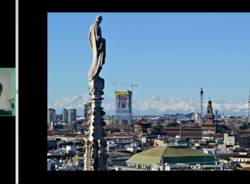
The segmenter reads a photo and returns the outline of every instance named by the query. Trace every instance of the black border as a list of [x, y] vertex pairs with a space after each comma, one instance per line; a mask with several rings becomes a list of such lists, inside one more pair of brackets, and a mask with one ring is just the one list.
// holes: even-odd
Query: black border
[[[4, 170], [1, 175], [1, 180], [7, 183], [15, 183], [15, 120], [15, 116], [0, 116], [0, 126], [1, 134], [0, 132], [1, 147], [0, 151], [1, 165], [2, 170]], [[2, 9], [7, 11], [1, 11], [1, 49], [1, 53], [0, 68], [15, 68], [15, 0], [8, 0], [5, 5]]]
[[142, 179], [148, 181], [155, 182], [159, 182], [158, 176], [166, 176], [165, 180], [169, 180], [169, 178], [176, 180], [186, 178], [202, 182], [211, 176], [215, 176], [222, 175], [224, 180], [225, 179], [238, 174], [236, 172], [232, 173], [224, 172], [226, 173], [196, 172], [174, 172], [166, 173], [152, 172], [148, 173], [142, 172], [53, 172], [47, 172], [46, 162], [47, 142], [47, 126], [46, 122], [47, 114], [47, 12], [166, 12], [249, 12], [249, 6], [246, 4], [233, 4], [229, 1], [227, 5], [223, 3], [211, 4], [211, 2], [206, 4], [194, 4], [190, 2], [171, 1], [167, 3], [162, 0], [152, 2], [148, 1], [72, 1], [61, 0], [33, 1], [28, 1], [20, 0], [19, 11], [20, 23], [19, 32], [20, 38], [19, 51], [20, 55], [19, 66], [19, 94], [20, 98], [19, 103], [19, 137], [20, 141], [19, 158], [19, 180], [21, 184], [38, 182], [47, 183], [84, 183], [87, 179], [96, 180], [100, 179], [107, 182], [118, 182], [123, 181], [132, 182], [141, 182]]
[[0, 136], [1, 144], [1, 149], [0, 153], [2, 173], [1, 176], [1, 180], [6, 182], [7, 183], [14, 183], [15, 181], [15, 134], [15, 117], [3, 116], [1, 117], [0, 118], [0, 128], [1, 132]]
[[13, 68], [15, 67], [15, 0], [9, 0], [5, 7], [6, 12], [0, 15], [2, 16], [1, 23], [1, 33], [1, 54], [0, 67]]

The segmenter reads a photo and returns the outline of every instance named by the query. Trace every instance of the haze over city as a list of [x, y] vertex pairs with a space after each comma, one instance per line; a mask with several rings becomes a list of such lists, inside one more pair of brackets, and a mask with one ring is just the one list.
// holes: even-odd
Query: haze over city
[[[179, 101], [184, 104], [182, 108], [187, 109], [185, 104], [194, 104], [193, 109], [198, 109], [195, 105], [199, 98], [199, 88], [203, 86], [205, 100], [211, 99], [219, 104], [229, 103], [240, 111], [247, 110], [247, 99], [250, 86], [248, 80], [250, 76], [250, 58], [249, 54], [250, 48], [250, 23], [250, 14], [214, 13], [48, 13], [48, 102], [53, 104], [57, 100], [62, 100], [66, 98], [88, 94], [87, 72], [91, 63], [92, 57], [88, 43], [88, 34], [89, 26], [96, 15], [101, 14], [104, 19], [102, 26], [105, 31], [103, 35], [107, 40], [107, 54], [106, 63], [101, 74], [105, 79], [105, 94], [106, 104], [111, 104], [114, 99], [114, 87], [111, 82], [122, 82], [139, 84], [134, 90], [134, 101], [143, 105], [137, 107], [145, 108], [145, 102], [154, 100], [157, 106], [164, 108], [169, 101]], [[125, 90], [130, 87], [121, 85], [117, 89]]]

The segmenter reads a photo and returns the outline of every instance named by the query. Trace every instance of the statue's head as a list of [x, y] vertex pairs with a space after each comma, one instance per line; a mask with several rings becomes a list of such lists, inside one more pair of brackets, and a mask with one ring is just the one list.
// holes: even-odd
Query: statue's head
[[102, 19], [102, 16], [97, 16], [96, 18], [96, 22], [99, 23], [101, 23]]
[[0, 98], [1, 96], [3, 87], [1, 83], [0, 84]]

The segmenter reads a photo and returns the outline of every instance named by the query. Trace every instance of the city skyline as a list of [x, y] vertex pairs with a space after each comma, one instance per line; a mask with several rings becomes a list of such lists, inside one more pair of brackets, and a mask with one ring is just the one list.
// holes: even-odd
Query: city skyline
[[[249, 25], [250, 15], [245, 13], [124, 13], [48, 13], [48, 101], [52, 102], [67, 97], [88, 93], [87, 74], [92, 58], [88, 42], [88, 30], [96, 15], [103, 15], [102, 29], [104, 36], [107, 40], [107, 54], [106, 63], [101, 74], [105, 79], [105, 97], [109, 99], [114, 96], [114, 86], [110, 83], [114, 81], [139, 84], [135, 90], [134, 99], [143, 100], [155, 96], [163, 99], [184, 98], [199, 98], [199, 88], [203, 87], [206, 100], [209, 96], [212, 101], [247, 101], [249, 86], [250, 71], [249, 54], [250, 46]], [[123, 85], [121, 89], [127, 89]]]
[[[134, 99], [132, 107], [133, 115], [161, 115], [168, 114], [183, 113], [200, 112], [200, 103], [199, 99], [192, 98], [184, 100], [180, 99], [176, 99], [164, 100], [156, 97], [152, 97], [141, 101], [136, 99]], [[59, 100], [58, 100], [53, 103], [49, 103], [49, 108], [55, 108], [58, 114], [62, 113], [63, 109], [76, 109], [79, 116], [83, 116], [83, 107], [88, 101], [88, 97], [87, 93], [82, 95], [69, 97]], [[221, 102], [213, 101], [214, 113], [217, 111], [220, 114], [238, 116], [247, 116], [247, 109], [248, 105], [246, 101], [241, 102], [237, 103], [229, 102]], [[103, 105], [106, 115], [115, 115], [115, 99], [104, 99]], [[206, 112], [206, 110], [208, 101], [206, 99], [203, 104], [203, 116]]]

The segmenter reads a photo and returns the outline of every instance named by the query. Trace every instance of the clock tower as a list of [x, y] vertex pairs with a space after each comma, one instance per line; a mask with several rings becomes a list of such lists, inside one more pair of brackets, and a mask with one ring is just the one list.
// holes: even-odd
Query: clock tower
[[207, 111], [205, 123], [205, 125], [214, 125], [214, 116], [213, 111], [212, 102], [210, 99], [208, 102]]

